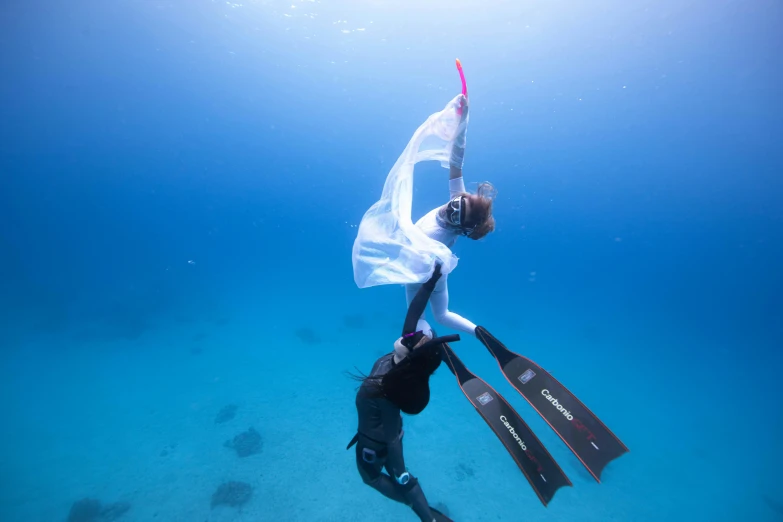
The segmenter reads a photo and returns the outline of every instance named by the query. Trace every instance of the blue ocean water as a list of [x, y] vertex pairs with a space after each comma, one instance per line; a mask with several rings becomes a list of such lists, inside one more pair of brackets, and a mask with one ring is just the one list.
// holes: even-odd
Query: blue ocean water
[[[369, 371], [376, 358], [390, 350], [406, 312], [402, 287], [356, 288], [350, 252], [362, 215], [379, 197], [386, 175], [417, 127], [460, 91], [453, 59], [461, 58], [470, 87], [471, 113], [465, 168], [467, 184], [489, 180], [497, 187], [496, 231], [480, 242], [460, 240], [454, 249], [461, 262], [449, 279], [451, 307], [554, 373], [629, 446], [631, 452], [608, 465], [598, 485], [532, 408], [510, 387], [478, 340], [465, 338], [454, 346], [465, 363], [512, 403], [572, 479], [546, 509], [444, 367], [433, 376], [431, 405], [419, 416], [406, 418], [405, 459], [431, 501], [458, 521], [782, 521], [783, 359], [783, 201], [782, 4], [775, 0], [542, 2], [279, 0], [234, 2], [202, 0], [5, 1], [0, 4], [0, 216], [0, 401], [0, 521], [65, 522], [75, 502], [89, 498], [130, 507], [117, 521], [413, 521], [413, 513], [363, 485], [346, 445], [356, 430], [355, 384], [344, 371]], [[428, 163], [416, 168], [414, 215], [419, 217], [448, 198], [447, 171]], [[252, 497], [241, 507], [211, 506], [212, 494], [227, 480], [250, 484]], [[223, 444], [252, 426], [263, 438], [259, 453], [242, 458]], [[216, 417], [228, 405], [237, 406], [234, 418], [218, 423]]]

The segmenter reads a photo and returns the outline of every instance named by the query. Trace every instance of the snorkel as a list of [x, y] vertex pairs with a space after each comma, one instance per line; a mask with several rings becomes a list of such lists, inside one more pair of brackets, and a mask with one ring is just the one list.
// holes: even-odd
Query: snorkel
[[[467, 87], [464, 72], [461, 62], [457, 57], [456, 62], [456, 66], [460, 77], [462, 88], [462, 95], [467, 98]], [[457, 112], [458, 116], [462, 117], [462, 107], [458, 107]]]
[[462, 87], [462, 93], [466, 98], [467, 96], [467, 87], [463, 69], [462, 66], [461, 62], [457, 57], [456, 62], [456, 66], [460, 76]]

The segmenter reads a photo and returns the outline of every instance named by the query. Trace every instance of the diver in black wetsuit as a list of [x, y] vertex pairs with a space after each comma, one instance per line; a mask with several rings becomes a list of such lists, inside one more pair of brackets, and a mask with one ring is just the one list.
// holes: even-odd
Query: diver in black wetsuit
[[[439, 263], [429, 281], [423, 284], [410, 304], [404, 325], [402, 337], [395, 342], [394, 352], [379, 358], [375, 363], [369, 376], [364, 377], [356, 397], [356, 404], [358, 415], [358, 432], [347, 448], [356, 444], [356, 458], [359, 471], [363, 481], [390, 499], [409, 505], [423, 522], [448, 522], [449, 518], [429, 506], [417, 479], [408, 472], [404, 461], [402, 445], [403, 432], [401, 412], [414, 415], [420, 413], [427, 405], [430, 397], [429, 378], [439, 366], [442, 358], [442, 342], [458, 340], [458, 335], [431, 339], [415, 329], [437, 281], [441, 277]], [[384, 467], [389, 475], [382, 472]]]

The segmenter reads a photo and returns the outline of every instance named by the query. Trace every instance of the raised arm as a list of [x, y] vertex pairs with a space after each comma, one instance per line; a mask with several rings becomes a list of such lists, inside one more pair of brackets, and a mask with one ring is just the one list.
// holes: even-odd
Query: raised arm
[[436, 263], [433, 274], [428, 281], [421, 286], [409, 306], [402, 333], [403, 337], [415, 333], [418, 321], [424, 312], [426, 306], [438, 280], [441, 276], [441, 263]]
[[451, 166], [450, 169], [449, 190], [450, 194], [450, 200], [466, 192], [465, 184], [462, 175], [462, 170], [458, 168]]
[[[454, 198], [455, 180], [460, 180], [464, 174], [462, 172], [464, 160], [464, 154], [466, 143], [466, 135], [469, 118], [469, 105], [468, 98], [464, 96], [460, 96], [461, 108], [461, 120], [459, 126], [459, 134], [455, 137], [450, 158], [450, 191]], [[464, 192], [464, 182], [462, 182], [462, 188], [461, 192]]]

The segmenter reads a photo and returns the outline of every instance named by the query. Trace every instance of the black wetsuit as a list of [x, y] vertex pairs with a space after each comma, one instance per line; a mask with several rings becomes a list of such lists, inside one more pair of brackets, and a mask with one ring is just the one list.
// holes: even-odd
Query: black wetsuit
[[[370, 381], [363, 383], [356, 397], [356, 405], [359, 416], [359, 428], [357, 436], [356, 453], [357, 466], [363, 481], [390, 499], [409, 505], [423, 521], [430, 522], [436, 519], [416, 478], [412, 476], [407, 484], [401, 485], [392, 477], [397, 477], [406, 471], [402, 445], [403, 431], [400, 409], [384, 397], [378, 395], [375, 384]], [[370, 375], [379, 376], [391, 369], [393, 364], [393, 354], [388, 354], [377, 360]], [[381, 472], [385, 467], [388, 475]]]
[[[379, 396], [378, 383], [374, 381], [365, 381], [360, 388], [356, 398], [356, 405], [359, 421], [358, 432], [360, 445], [363, 441], [368, 448], [367, 454], [373, 453], [371, 447], [375, 445], [383, 445], [382, 456], [387, 470], [391, 476], [396, 477], [406, 471], [402, 450], [402, 419], [399, 408], [386, 398]], [[384, 356], [377, 360], [370, 374], [371, 377], [378, 377], [383, 375], [394, 366], [393, 353]], [[363, 462], [370, 460], [364, 454]]]
[[[398, 483], [396, 478], [406, 471], [403, 454], [402, 441], [403, 436], [402, 419], [399, 407], [384, 397], [379, 388], [380, 384], [378, 379], [368, 379], [363, 382], [356, 396], [356, 405], [359, 421], [358, 432], [355, 438], [357, 465], [363, 481], [390, 499], [409, 505], [422, 521], [449, 520], [435, 510], [431, 510], [417, 479], [411, 475], [408, 483], [404, 485]], [[433, 278], [422, 286], [410, 305], [403, 330], [403, 335], [413, 333], [418, 320], [421, 316], [434, 287], [437, 278]], [[378, 359], [373, 367], [369, 377], [380, 377], [394, 367], [393, 352]], [[381, 473], [384, 467], [389, 475]]]

